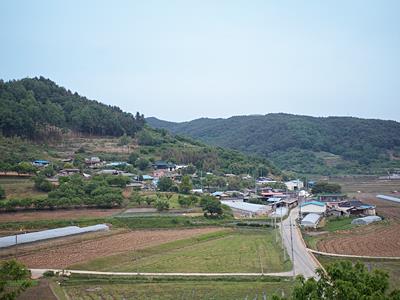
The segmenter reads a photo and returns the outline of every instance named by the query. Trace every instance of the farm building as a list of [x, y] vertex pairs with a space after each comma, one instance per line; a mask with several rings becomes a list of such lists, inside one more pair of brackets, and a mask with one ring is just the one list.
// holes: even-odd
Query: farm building
[[392, 201], [395, 202], [399, 202], [400, 204], [400, 198], [392, 197], [394, 196], [381, 195], [377, 195], [377, 198], [384, 200]]
[[288, 208], [281, 206], [283, 207], [277, 207], [275, 210], [271, 215], [271, 217], [278, 218], [282, 217], [288, 214]]
[[37, 167], [45, 167], [49, 165], [50, 163], [49, 161], [45, 160], [36, 160], [32, 162], [33, 165]]
[[152, 165], [155, 170], [161, 170], [159, 169], [166, 170], [172, 171], [176, 169], [176, 165], [175, 164], [163, 161], [157, 161]]
[[270, 206], [264, 205], [255, 204], [244, 202], [241, 200], [224, 200], [220, 203], [229, 206], [232, 210], [241, 216], [250, 217], [261, 215], [265, 215], [271, 209]]
[[313, 213], [308, 213], [301, 221], [301, 226], [305, 227], [309, 227], [316, 228], [318, 224], [321, 219], [321, 215]]
[[348, 195], [342, 194], [318, 194], [317, 196], [317, 200], [325, 203], [329, 206], [336, 206], [340, 203], [346, 200], [347, 196]]
[[289, 191], [296, 191], [300, 190], [304, 188], [304, 182], [298, 179], [296, 180], [294, 180], [286, 182], [285, 183], [286, 186]]
[[351, 224], [360, 225], [366, 225], [375, 222], [381, 221], [382, 219], [381, 217], [377, 216], [369, 216], [365, 217], [359, 218], [353, 220], [351, 223]]
[[351, 201], [347, 201], [340, 203], [339, 202], [338, 209], [348, 209], [349, 214], [354, 215], [361, 216], [359, 215], [368, 216], [374, 216], [376, 215], [375, 206], [373, 205], [368, 204], [358, 200], [349, 200]]
[[327, 208], [325, 203], [317, 201], [309, 201], [311, 202], [307, 202], [300, 205], [300, 211], [301, 215], [303, 215], [311, 213], [318, 214], [322, 215], [326, 213]]

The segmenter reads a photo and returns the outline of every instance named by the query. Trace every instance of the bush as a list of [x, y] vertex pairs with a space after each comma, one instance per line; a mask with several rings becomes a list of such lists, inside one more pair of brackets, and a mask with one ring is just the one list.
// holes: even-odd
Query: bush
[[155, 207], [158, 211], [162, 211], [167, 210], [169, 209], [169, 205], [168, 201], [160, 199], [157, 199], [156, 203], [155, 201]]
[[45, 177], [44, 175], [39, 175], [34, 178], [34, 185], [37, 190], [45, 192], [49, 192], [51, 191], [53, 186], [52, 185]]

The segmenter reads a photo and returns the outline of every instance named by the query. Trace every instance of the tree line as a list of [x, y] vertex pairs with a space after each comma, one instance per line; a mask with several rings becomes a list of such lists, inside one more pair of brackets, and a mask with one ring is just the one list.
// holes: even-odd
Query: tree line
[[5, 82], [0, 79], [0, 133], [6, 136], [19, 136], [29, 138], [37, 138], [53, 132], [61, 132], [67, 130], [71, 130], [85, 134], [98, 135], [120, 136], [124, 134], [132, 136], [145, 126], [144, 116], [138, 113], [134, 115], [123, 111], [115, 106], [106, 105], [96, 101], [88, 99], [59, 86], [51, 80], [40, 77], [38, 78], [27, 78]]

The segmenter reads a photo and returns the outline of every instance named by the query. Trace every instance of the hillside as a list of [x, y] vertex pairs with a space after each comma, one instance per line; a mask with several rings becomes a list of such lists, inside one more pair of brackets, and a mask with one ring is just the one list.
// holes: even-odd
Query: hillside
[[[223, 149], [219, 147], [212, 147], [190, 139], [172, 135], [164, 130], [155, 130], [146, 126], [144, 116], [138, 113], [134, 116], [129, 113], [123, 112], [120, 108], [103, 104], [97, 101], [91, 100], [70, 91], [45, 78], [41, 77], [6, 82], [0, 81], [0, 171], [23, 171], [22, 166], [28, 167], [33, 160], [44, 159], [60, 163], [60, 159], [75, 158], [75, 167], [81, 167], [81, 163], [85, 157], [98, 156], [103, 160], [112, 161], [126, 161], [135, 157], [135, 161], [144, 161], [148, 164], [140, 169], [136, 164], [130, 171], [139, 174], [149, 171], [151, 163], [160, 159], [180, 164], [191, 164], [199, 171], [211, 172], [219, 174], [225, 173], [244, 174], [257, 172], [261, 175], [279, 175], [280, 171], [264, 158], [251, 157], [236, 151]], [[20, 164], [25, 161], [29, 164]]]
[[400, 166], [400, 123], [393, 121], [388, 121], [347, 117], [330, 117], [322, 118], [284, 114], [268, 114], [264, 115], [236, 116], [226, 119], [213, 119], [203, 118], [181, 123], [168, 122], [152, 118], [147, 119], [148, 124], [153, 127], [167, 129], [174, 133], [192, 137], [213, 145], [226, 147], [248, 153], [259, 155], [270, 160], [282, 169], [307, 174], [331, 174], [384, 173]]
[[71, 131], [93, 135], [121, 136], [122, 134], [133, 135], [144, 126], [144, 116], [137, 113], [135, 117], [129, 113], [124, 112], [118, 107], [106, 105], [96, 101], [88, 99], [59, 86], [51, 80], [41, 77], [39, 78], [27, 78], [5, 82], [0, 79], [0, 132], [5, 136], [18, 136], [37, 139], [43, 137], [47, 138], [51, 135], [57, 135], [62, 132]]

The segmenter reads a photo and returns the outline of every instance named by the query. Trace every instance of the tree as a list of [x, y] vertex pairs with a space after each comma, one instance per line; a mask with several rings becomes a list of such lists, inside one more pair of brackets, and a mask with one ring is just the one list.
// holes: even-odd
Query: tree
[[185, 176], [183, 176], [182, 180], [179, 186], [179, 191], [184, 194], [189, 194], [192, 189], [192, 184], [189, 176], [187, 175]]
[[129, 155], [128, 162], [129, 163], [135, 166], [136, 166], [136, 161], [138, 160], [139, 156], [139, 154], [135, 152], [133, 152]]
[[171, 191], [174, 185], [174, 183], [172, 179], [168, 177], [164, 176], [160, 178], [157, 185], [158, 189], [163, 192], [167, 192]]
[[312, 191], [313, 194], [332, 193], [340, 193], [341, 191], [341, 186], [338, 184], [331, 183], [325, 182], [318, 182], [313, 186]]
[[0, 299], [5, 300], [11, 300], [16, 299], [18, 295], [32, 285], [32, 282], [30, 278], [30, 272], [24, 265], [20, 263], [15, 260], [10, 260], [2, 263], [0, 267]]
[[144, 158], [140, 158], [137, 162], [137, 167], [141, 170], [143, 171], [148, 168], [149, 164], [150, 164], [148, 160]]
[[163, 211], [169, 209], [169, 202], [165, 200], [159, 199], [158, 198], [155, 202], [155, 208], [159, 211]]
[[[320, 278], [316, 280], [312, 278], [306, 280], [301, 275], [297, 279], [297, 283], [293, 291], [291, 299], [296, 300], [304, 300], [308, 299], [313, 300], [321, 299], [330, 300], [339, 300], [343, 299], [350, 300], [366, 299], [371, 300], [375, 299], [384, 300], [400, 299], [400, 291], [396, 290], [390, 293], [388, 292], [389, 284], [389, 277], [386, 272], [378, 269], [369, 272], [365, 265], [359, 262], [353, 265], [350, 261], [338, 261], [327, 266], [326, 273], [320, 269], [317, 272]], [[287, 299], [285, 298], [275, 297], [275, 299]]]
[[40, 174], [34, 178], [34, 185], [37, 190], [45, 192], [49, 192], [51, 191], [53, 186], [52, 185], [46, 178], [44, 175]]
[[217, 200], [212, 197], [208, 196], [205, 196], [201, 198], [200, 205], [202, 207], [204, 214], [207, 217], [211, 217], [220, 216], [224, 213], [223, 212], [220, 201]]
[[0, 199], [5, 199], [6, 198], [6, 194], [4, 189], [1, 185], [0, 188]]
[[118, 144], [120, 146], [125, 146], [130, 144], [131, 143], [131, 139], [125, 132], [120, 138]]

